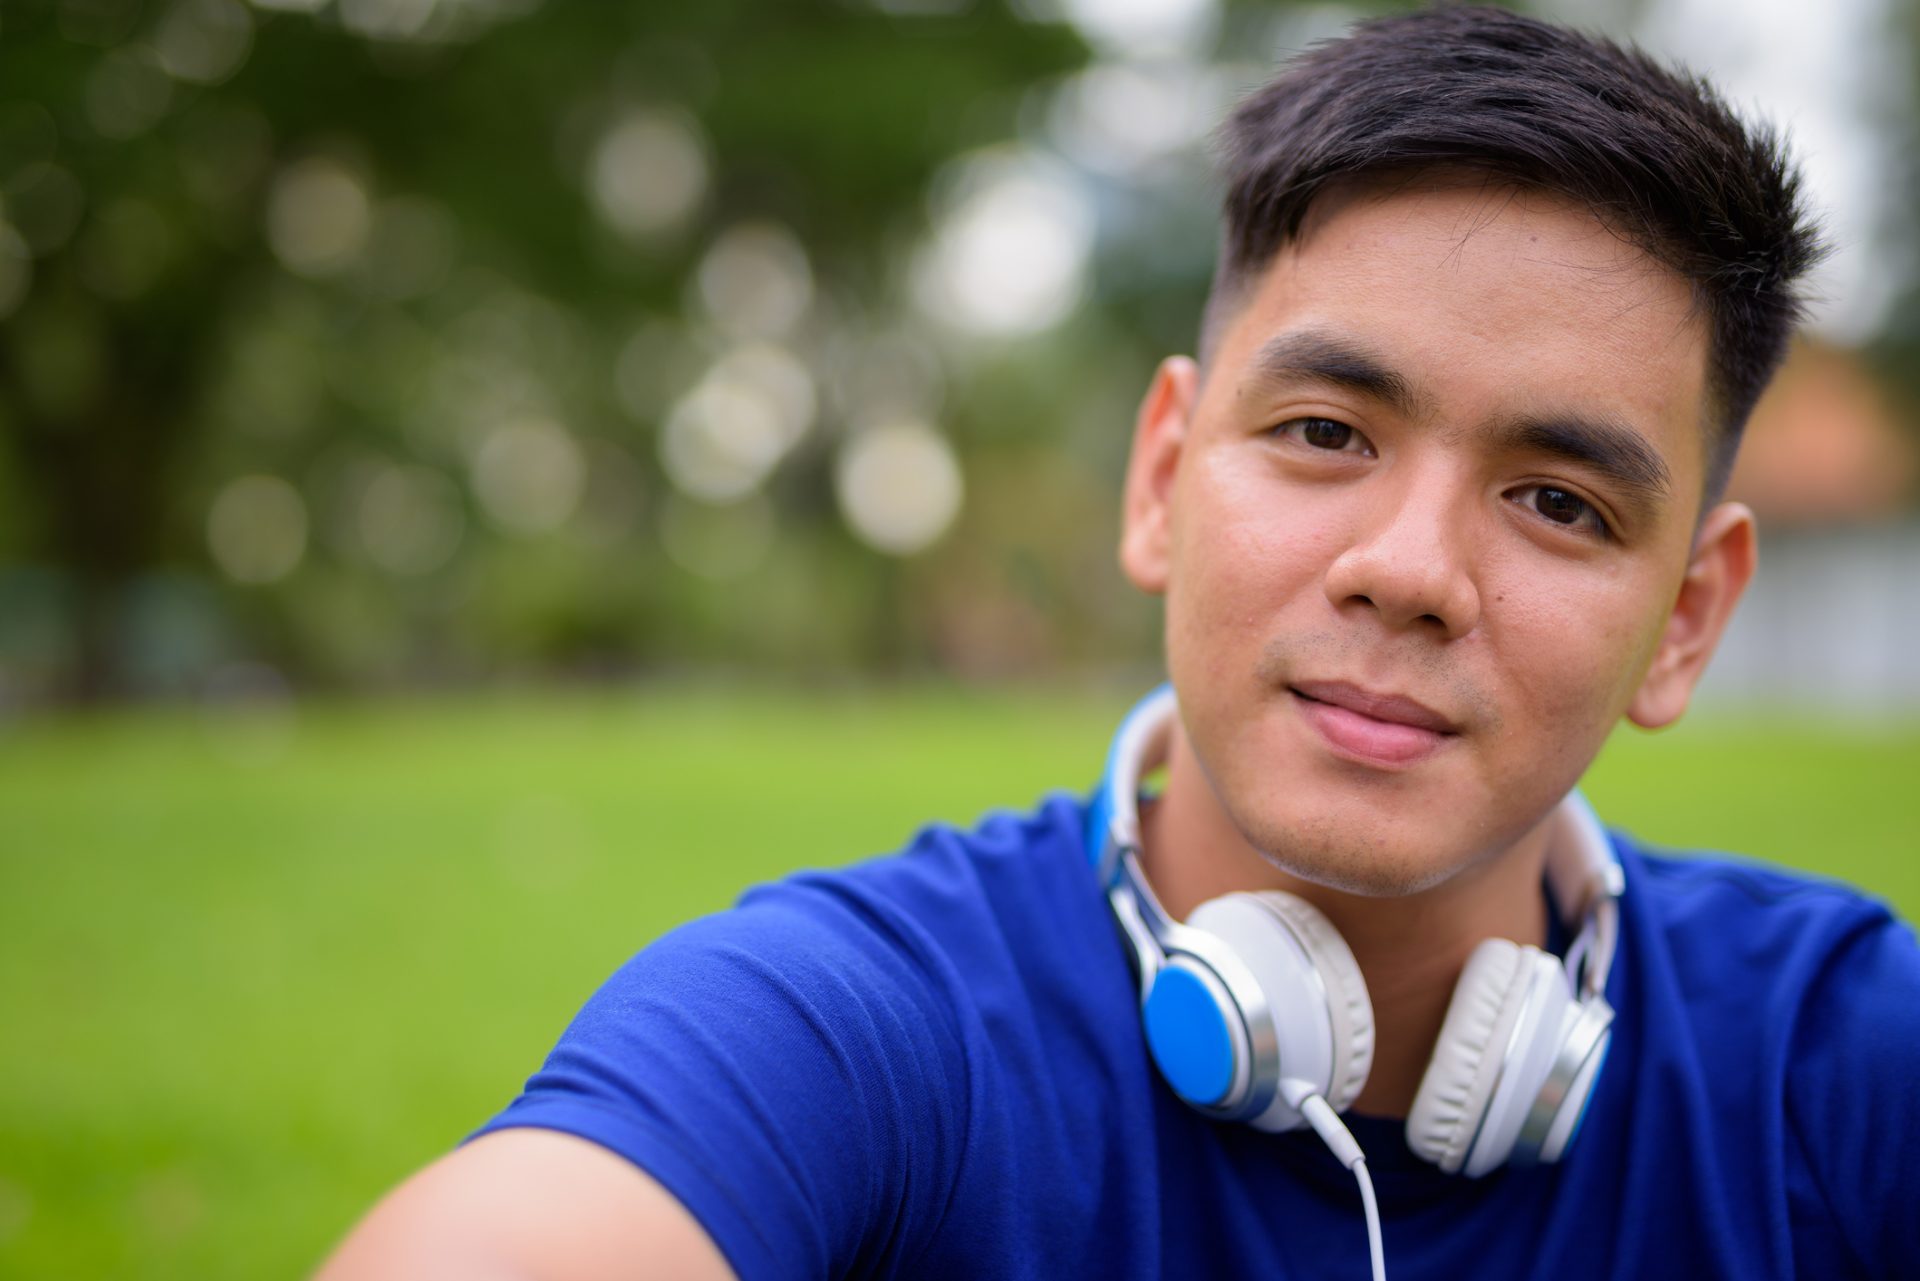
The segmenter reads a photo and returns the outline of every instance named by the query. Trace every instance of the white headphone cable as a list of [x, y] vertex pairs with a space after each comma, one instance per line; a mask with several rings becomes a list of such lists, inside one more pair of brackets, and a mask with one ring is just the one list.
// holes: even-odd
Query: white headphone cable
[[1372, 1281], [1385, 1281], [1384, 1255], [1376, 1197], [1362, 1149], [1328, 1103], [1309, 1083], [1295, 1079], [1282, 1079], [1281, 1092], [1289, 1104], [1299, 1111], [1328, 1147], [1337, 1160], [1355, 1175], [1363, 1202], [1369, 1244]]

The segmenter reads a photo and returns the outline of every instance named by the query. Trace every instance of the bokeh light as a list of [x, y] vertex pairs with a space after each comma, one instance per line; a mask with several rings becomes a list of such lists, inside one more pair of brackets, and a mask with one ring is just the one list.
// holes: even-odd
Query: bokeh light
[[660, 439], [660, 460], [671, 482], [684, 493], [709, 502], [724, 503], [737, 499], [758, 487], [784, 454], [788, 438], [779, 406], [764, 390], [745, 382], [708, 378], [679, 402], [669, 416]]
[[459, 488], [445, 474], [423, 465], [401, 464], [381, 467], [366, 484], [358, 505], [358, 530], [363, 551], [376, 566], [395, 575], [414, 577], [431, 573], [446, 564], [460, 547], [467, 526]]
[[709, 182], [706, 146], [691, 120], [677, 113], [650, 110], [630, 112], [617, 120], [599, 140], [592, 153], [588, 187], [595, 206], [606, 223], [616, 231], [633, 238], [651, 237], [676, 228], [699, 207]]
[[472, 472], [473, 490], [488, 515], [501, 527], [522, 534], [546, 533], [560, 527], [576, 512], [586, 487], [586, 462], [579, 444], [562, 426], [549, 420], [531, 419], [504, 424], [489, 432], [473, 457]]
[[338, 9], [342, 23], [347, 29], [366, 37], [388, 40], [404, 40], [418, 37], [426, 31], [437, 7], [436, 0], [338, 0]]
[[269, 584], [285, 577], [298, 566], [307, 548], [308, 520], [305, 502], [290, 483], [274, 475], [250, 475], [234, 480], [221, 490], [209, 509], [206, 534], [210, 553], [223, 572], [236, 582], [251, 585]]
[[730, 349], [714, 362], [700, 382], [672, 408], [661, 436], [661, 460], [671, 482], [688, 495], [715, 503], [732, 502], [758, 487], [808, 430], [816, 411], [816, 392], [810, 371], [789, 351], [771, 343], [753, 343]]
[[108, 51], [96, 65], [85, 83], [84, 104], [89, 125], [104, 138], [119, 140], [132, 139], [152, 128], [164, 117], [173, 98], [173, 84], [150, 48], [122, 47]]
[[751, 223], [733, 227], [721, 234], [701, 261], [697, 275], [699, 299], [707, 316], [724, 332], [740, 338], [781, 338], [791, 333], [805, 315], [813, 297], [812, 273], [806, 252], [790, 230], [774, 223]]
[[814, 420], [817, 402], [815, 384], [809, 368], [790, 350], [773, 343], [753, 342], [730, 348], [712, 365], [706, 376], [706, 382], [736, 387], [752, 393], [771, 409], [783, 452], [797, 444]]
[[932, 241], [918, 262], [917, 281], [921, 305], [932, 318], [986, 336], [1019, 336], [1048, 329], [1066, 319], [1084, 295], [1095, 230], [1093, 210], [1087, 194], [1063, 166], [1032, 150], [1006, 149], [970, 156], [958, 168]]
[[847, 522], [868, 545], [895, 556], [913, 555], [931, 545], [949, 528], [960, 509], [963, 491], [960, 467], [951, 447], [942, 436], [924, 423], [903, 420], [858, 432], [843, 444], [835, 469], [836, 494]]
[[303, 276], [324, 277], [340, 274], [355, 263], [366, 244], [371, 228], [371, 205], [365, 185], [359, 177], [338, 160], [316, 154], [293, 163], [276, 176], [267, 207], [267, 238], [276, 256], [290, 270]]
[[1121, 178], [1136, 178], [1164, 159], [1188, 154], [1219, 117], [1229, 98], [1229, 91], [1214, 72], [1191, 63], [1170, 61], [1150, 64], [1097, 64], [1069, 79], [1055, 95], [1048, 119], [1049, 137], [1064, 154], [1088, 168]]
[[1219, 22], [1219, 0], [1057, 0], [1065, 16], [1097, 47], [1133, 54], [1195, 52], [1209, 46]]
[[253, 34], [253, 21], [246, 8], [234, 0], [176, 0], [159, 21], [154, 34], [154, 49], [160, 67], [177, 80], [209, 86], [226, 80], [238, 70], [250, 51]]

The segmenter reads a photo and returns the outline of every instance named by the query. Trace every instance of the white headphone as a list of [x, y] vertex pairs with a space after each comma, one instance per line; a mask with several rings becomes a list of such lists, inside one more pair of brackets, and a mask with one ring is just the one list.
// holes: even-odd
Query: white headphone
[[[1141, 778], [1165, 760], [1178, 711], [1173, 690], [1164, 686], [1141, 703], [1121, 726], [1089, 814], [1088, 849], [1137, 969], [1146, 1039], [1161, 1073], [1177, 1095], [1203, 1113], [1277, 1132], [1317, 1123], [1301, 1102], [1314, 1095], [1343, 1112], [1362, 1089], [1372, 1062], [1374, 1035], [1371, 1005], [1355, 957], [1320, 911], [1293, 895], [1275, 891], [1231, 893], [1199, 905], [1183, 923], [1169, 918], [1139, 869], [1138, 791]], [[1584, 922], [1563, 963], [1537, 948], [1496, 938], [1480, 942], [1464, 968], [1407, 1121], [1407, 1141], [1414, 1152], [1447, 1172], [1479, 1177], [1507, 1162], [1521, 1165], [1558, 1161], [1577, 1132], [1607, 1048], [1614, 1013], [1603, 995], [1615, 948], [1624, 875], [1592, 810], [1576, 791], [1559, 805], [1549, 846], [1546, 881], [1562, 920]]]

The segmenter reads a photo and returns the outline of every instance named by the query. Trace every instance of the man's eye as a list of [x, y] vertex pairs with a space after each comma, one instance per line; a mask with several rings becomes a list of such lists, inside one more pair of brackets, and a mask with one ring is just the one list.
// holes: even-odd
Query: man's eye
[[1333, 452], [1350, 452], [1371, 453], [1371, 448], [1366, 439], [1350, 426], [1331, 419], [1308, 417], [1288, 421], [1275, 428], [1275, 433], [1281, 435], [1294, 435], [1303, 443], [1315, 449]]
[[1551, 522], [1583, 530], [1602, 538], [1610, 536], [1607, 526], [1593, 505], [1570, 491], [1552, 485], [1533, 485], [1516, 492], [1516, 500]]

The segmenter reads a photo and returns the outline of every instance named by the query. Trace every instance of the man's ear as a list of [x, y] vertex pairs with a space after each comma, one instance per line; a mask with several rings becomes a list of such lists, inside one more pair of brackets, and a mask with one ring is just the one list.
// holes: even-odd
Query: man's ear
[[1174, 479], [1200, 385], [1197, 366], [1190, 357], [1176, 356], [1162, 360], [1141, 403], [1137, 416], [1126, 479], [1119, 561], [1128, 578], [1143, 591], [1158, 595], [1166, 591], [1171, 559], [1171, 505]]
[[1740, 503], [1721, 503], [1704, 518], [1675, 604], [1646, 675], [1627, 709], [1628, 718], [1641, 728], [1656, 729], [1673, 723], [1685, 712], [1693, 691], [1758, 563], [1753, 513]]

